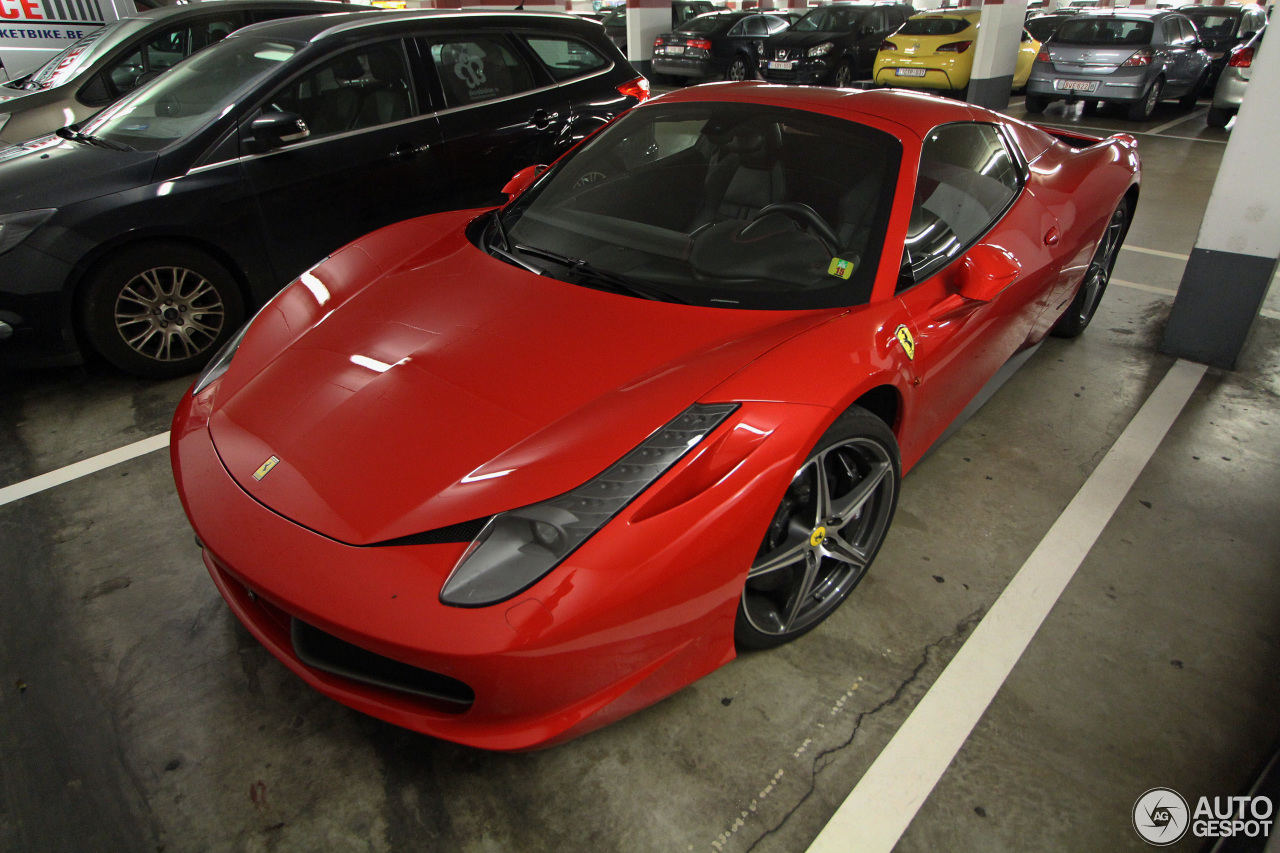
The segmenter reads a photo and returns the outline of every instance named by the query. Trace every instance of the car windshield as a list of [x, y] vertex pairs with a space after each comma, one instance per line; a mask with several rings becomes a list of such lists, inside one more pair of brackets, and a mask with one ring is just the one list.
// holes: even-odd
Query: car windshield
[[1059, 44], [1097, 46], [1137, 46], [1151, 44], [1154, 27], [1152, 21], [1111, 18], [1088, 18], [1072, 18], [1062, 24], [1053, 36], [1054, 41]]
[[961, 32], [969, 27], [970, 23], [967, 19], [955, 17], [938, 16], [934, 17], [910, 18], [896, 33], [903, 35], [932, 36], [950, 36]]
[[791, 31], [802, 32], [848, 32], [853, 30], [860, 21], [864, 14], [863, 9], [853, 7], [827, 6], [811, 11], [792, 27]]
[[1226, 14], [1190, 10], [1188, 14], [1195, 23], [1197, 29], [1203, 37], [1212, 38], [1226, 38], [1233, 37], [1240, 17]]
[[71, 78], [92, 59], [96, 57], [100, 51], [94, 49], [94, 45], [99, 43], [106, 46], [110, 40], [102, 42], [103, 37], [121, 28], [125, 20], [119, 20], [92, 30], [50, 60], [31, 75], [22, 88], [29, 91], [37, 91], [61, 85]]
[[82, 130], [87, 135], [138, 150], [158, 150], [189, 135], [224, 113], [244, 90], [287, 60], [299, 49], [299, 45], [253, 37], [237, 37], [227, 39], [190, 57], [93, 118]]
[[481, 239], [493, 254], [571, 283], [650, 298], [730, 308], [797, 309], [858, 305], [868, 301], [880, 257], [903, 149], [892, 135], [851, 121], [803, 111], [756, 104], [701, 103], [652, 106], [629, 113], [551, 169], [509, 207]]

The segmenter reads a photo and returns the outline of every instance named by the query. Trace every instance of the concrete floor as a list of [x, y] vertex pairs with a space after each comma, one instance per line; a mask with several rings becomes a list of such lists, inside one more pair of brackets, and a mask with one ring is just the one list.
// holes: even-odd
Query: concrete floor
[[[16, 851], [804, 851], [958, 649], [1173, 362], [1155, 350], [1179, 272], [1182, 261], [1129, 249], [1091, 328], [1077, 342], [1050, 340], [989, 404], [906, 479], [895, 526], [869, 578], [825, 626], [786, 648], [741, 658], [667, 700], [605, 729], [546, 752], [492, 755], [425, 738], [360, 715], [309, 690], [254, 641], [225, 608], [202, 564], [172, 487], [167, 454], [158, 451], [0, 508], [0, 849]], [[1241, 794], [1280, 736], [1280, 471], [1274, 425], [1280, 424], [1280, 320], [1263, 318], [1236, 372], [1209, 372], [970, 738], [897, 846], [898, 851], [1109, 851], [1146, 849], [1129, 824], [1134, 800], [1148, 788], [1167, 785], [1191, 797]], [[92, 368], [0, 375], [0, 487], [163, 432], [185, 381], [149, 385]], [[1191, 249], [1227, 135], [1203, 127], [1204, 106], [1188, 117], [1169, 106], [1145, 125], [1051, 109], [1046, 122], [1160, 133], [1140, 136], [1146, 181], [1128, 246], [1184, 255]], [[1198, 849], [1190, 835], [1173, 849]]]

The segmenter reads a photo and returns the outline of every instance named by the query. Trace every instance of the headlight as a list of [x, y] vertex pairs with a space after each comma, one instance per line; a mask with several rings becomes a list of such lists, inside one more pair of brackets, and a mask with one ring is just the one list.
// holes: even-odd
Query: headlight
[[207, 365], [194, 386], [192, 396], [198, 395], [226, 372], [252, 321], [251, 320], [243, 325], [223, 346]]
[[0, 255], [12, 249], [41, 225], [55, 213], [57, 209], [40, 209], [0, 215]]
[[817, 45], [809, 49], [807, 53], [807, 57], [815, 57], [822, 56], [830, 52], [833, 47], [833, 43], [828, 42]]
[[440, 597], [444, 604], [467, 607], [488, 605], [507, 599], [532, 585], [555, 568], [737, 409], [737, 404], [693, 405], [595, 478], [568, 493], [537, 504], [505, 512], [493, 517], [458, 563], [444, 585]]

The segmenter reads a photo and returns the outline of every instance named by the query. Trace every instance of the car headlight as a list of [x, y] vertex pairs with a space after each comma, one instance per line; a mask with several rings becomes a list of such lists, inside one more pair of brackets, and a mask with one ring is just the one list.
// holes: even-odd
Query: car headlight
[[830, 52], [833, 47], [833, 43], [827, 42], [815, 46], [809, 49], [807, 53], [807, 57], [816, 57], [825, 55]]
[[494, 516], [459, 561], [442, 588], [440, 598], [444, 604], [466, 607], [485, 606], [510, 598], [540, 580], [590, 538], [737, 409], [737, 404], [693, 405], [595, 478], [564, 495]]
[[0, 254], [7, 252], [16, 246], [46, 221], [55, 213], [56, 209], [49, 208], [25, 211], [0, 215]]
[[198, 395], [225, 373], [248, 330], [252, 320], [243, 325], [223, 346], [208, 364], [200, 375], [192, 392], [192, 396]]

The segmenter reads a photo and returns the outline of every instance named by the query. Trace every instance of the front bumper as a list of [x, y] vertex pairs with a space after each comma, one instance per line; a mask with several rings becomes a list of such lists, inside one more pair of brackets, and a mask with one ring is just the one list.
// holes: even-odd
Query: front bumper
[[[765, 81], [779, 83], [792, 83], [810, 85], [825, 85], [832, 79], [835, 64], [828, 56], [819, 57], [804, 57], [794, 60], [785, 60], [791, 64], [790, 68], [769, 67], [771, 60], [761, 58], [758, 67], [761, 76]], [[776, 65], [776, 60], [772, 60]]]
[[[359, 711], [426, 734], [484, 749], [519, 750], [549, 745], [582, 734], [660, 699], [734, 658], [733, 628], [743, 581], [759, 539], [742, 531], [764, 531], [803, 453], [779, 457], [776, 447], [807, 448], [821, 431], [821, 410], [780, 404], [747, 405], [561, 565], [524, 593], [490, 607], [460, 608], [441, 604], [439, 590], [467, 543], [372, 547], [347, 546], [295, 524], [251, 499], [225, 471], [209, 436], [206, 422], [216, 385], [198, 398], [187, 397], [175, 417], [171, 452], [179, 495], [204, 549], [204, 562], [230, 608], [267, 649], [315, 689]], [[368, 677], [349, 677], [306, 664], [291, 634], [300, 625], [401, 668], [412, 669], [450, 695], [434, 696], [388, 686]], [[718, 471], [716, 458], [733, 436], [768, 435], [730, 454], [742, 458], [702, 487], [700, 470]], [[750, 423], [751, 430], [729, 429], [723, 440], [715, 438], [735, 423]]]
[[1055, 70], [1050, 64], [1037, 61], [1034, 65], [1026, 87], [1027, 93], [1057, 99], [1063, 98], [1115, 102], [1136, 102], [1141, 100], [1147, 91], [1150, 77], [1150, 66], [1118, 69], [1111, 73], [1087, 74]]
[[8, 367], [53, 366], [79, 363], [82, 359], [73, 330], [70, 294], [66, 293], [66, 284], [72, 273], [72, 266], [21, 243], [0, 256], [0, 321], [11, 330], [6, 336], [0, 329], [0, 365]]

